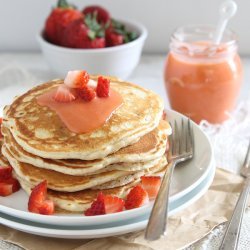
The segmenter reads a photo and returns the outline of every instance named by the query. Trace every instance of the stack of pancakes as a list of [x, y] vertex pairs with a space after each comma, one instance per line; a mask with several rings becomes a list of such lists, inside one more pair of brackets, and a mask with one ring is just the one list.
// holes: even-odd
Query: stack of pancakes
[[[3, 139], [2, 152], [5, 158], [0, 155], [0, 159], [6, 163], [7, 159], [14, 170], [15, 175], [24, 190], [29, 194], [34, 186], [46, 179], [48, 184], [48, 196], [55, 204], [58, 209], [74, 212], [81, 212], [87, 209], [100, 191], [124, 198], [129, 190], [140, 182], [140, 177], [144, 175], [161, 175], [166, 170], [167, 162], [165, 155], [167, 140], [167, 136], [172, 132], [168, 123], [162, 119], [163, 103], [159, 96], [133, 84], [111, 79], [111, 88], [120, 93], [123, 99], [123, 103], [103, 126], [89, 133], [77, 134], [70, 131], [64, 124], [55, 112], [47, 107], [38, 105], [36, 98], [40, 95], [62, 84], [63, 80], [55, 80], [35, 87], [23, 95], [15, 99], [11, 105], [5, 107], [2, 128]], [[91, 80], [97, 80], [93, 76]]]

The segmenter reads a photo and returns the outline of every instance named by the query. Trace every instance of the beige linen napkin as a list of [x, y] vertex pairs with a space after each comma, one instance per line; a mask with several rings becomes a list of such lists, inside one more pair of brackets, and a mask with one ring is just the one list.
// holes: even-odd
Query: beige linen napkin
[[50, 249], [57, 250], [118, 250], [142, 250], [155, 249], [159, 250], [170, 249], [180, 249], [191, 244], [205, 235], [215, 227], [215, 226], [229, 218], [233, 209], [242, 186], [243, 178], [221, 169], [217, 169], [214, 181], [206, 194], [193, 204], [184, 210], [170, 217], [168, 227], [168, 236], [154, 242], [148, 242], [144, 240], [144, 231], [141, 231], [124, 235], [91, 240], [70, 240], [47, 238], [28, 234], [17, 231], [4, 226], [0, 226], [0, 239], [2, 239], [16, 244], [26, 249], [35, 250], [46, 250]]

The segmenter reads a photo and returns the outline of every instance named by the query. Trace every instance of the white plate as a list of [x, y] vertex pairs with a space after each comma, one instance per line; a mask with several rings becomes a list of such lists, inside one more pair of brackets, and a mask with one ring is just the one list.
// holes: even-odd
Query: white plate
[[[122, 222], [111, 223], [108, 227], [104, 227], [104, 225], [98, 226], [80, 226], [76, 227], [59, 226], [37, 223], [13, 217], [3, 213], [0, 213], [0, 223], [7, 226], [27, 233], [48, 237], [60, 238], [77, 239], [95, 238], [99, 238], [123, 234], [136, 231], [141, 230], [145, 228], [147, 224], [148, 215], [142, 216]], [[191, 191], [186, 194], [180, 199], [175, 201], [171, 204], [169, 216], [173, 214], [190, 205], [202, 196], [207, 190], [211, 184], [213, 180], [215, 172], [215, 164], [212, 162], [212, 166], [206, 178], [195, 188]]]
[[[27, 207], [28, 197], [24, 191], [20, 189], [20, 191], [8, 197], [0, 197], [0, 212], [1, 212], [23, 219], [30, 220], [35, 222], [59, 225], [95, 225], [106, 224], [115, 221], [122, 221], [135, 218], [142, 215], [149, 213], [152, 207], [152, 202], [142, 207], [135, 209], [112, 214], [97, 216], [94, 218], [81, 215], [57, 215], [49, 216], [34, 214], [27, 211]], [[196, 149], [194, 158], [190, 161], [185, 163], [185, 167], [179, 166], [175, 169], [171, 187], [170, 204], [179, 199], [199, 185], [207, 175], [212, 165], [213, 154], [211, 145], [207, 137], [195, 123], [193, 123]], [[168, 110], [167, 115], [169, 121], [173, 121], [176, 120], [179, 124], [182, 118], [187, 119], [184, 116], [174, 111]]]

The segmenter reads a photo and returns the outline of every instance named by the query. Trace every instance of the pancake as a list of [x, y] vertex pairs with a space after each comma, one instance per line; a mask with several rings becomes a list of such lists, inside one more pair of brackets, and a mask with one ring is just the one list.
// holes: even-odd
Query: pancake
[[3, 140], [4, 139], [0, 138], [0, 166], [4, 167], [5, 166], [9, 166], [9, 162], [8, 161], [3, 155], [1, 151], [1, 148], [3, 144]]
[[[101, 190], [93, 190], [87, 189], [82, 191], [74, 192], [68, 193], [70, 192], [60, 192], [48, 189], [48, 195], [49, 199], [53, 200], [55, 204], [57, 210], [62, 209], [66, 212], [76, 212], [81, 213], [89, 208], [94, 199], [96, 199], [97, 195], [100, 191], [107, 195], [113, 195], [121, 198], [125, 198], [131, 188], [140, 183], [140, 179], [136, 179], [131, 182], [122, 186]], [[33, 186], [24, 180], [17, 176], [17, 180], [18, 179], [22, 187], [27, 193], [29, 195]], [[163, 169], [155, 173], [154, 175], [162, 176], [165, 172], [167, 168], [166, 165]]]
[[[132, 170], [141, 170], [141, 162], [151, 161], [159, 158], [165, 153], [167, 138], [167, 134], [172, 133], [168, 123], [162, 120], [161, 120], [158, 127], [149, 133], [141, 137], [139, 141], [116, 152], [102, 159], [89, 161], [69, 159], [61, 160], [54, 160], [42, 158], [27, 152], [16, 142], [13, 136], [7, 128], [2, 129], [6, 146], [12, 155], [19, 161], [33, 165], [37, 167], [54, 170], [65, 174], [76, 175], [84, 175], [103, 172], [107, 171], [109, 165], [113, 164], [112, 170], [125, 170], [123, 169]], [[137, 161], [137, 164], [133, 163]]]
[[[30, 153], [44, 158], [55, 159], [73, 159], [90, 160], [103, 158], [123, 148], [136, 142], [139, 138], [148, 133], [157, 127], [161, 118], [163, 110], [163, 102], [159, 96], [148, 90], [142, 88], [133, 84], [112, 79], [111, 84], [111, 88], [118, 92], [123, 98], [123, 104], [115, 111], [107, 122], [101, 127], [90, 133], [78, 134], [69, 131], [56, 113], [49, 108], [40, 106], [36, 101], [36, 97], [62, 84], [64, 80], [56, 80], [37, 86], [21, 96], [15, 99], [11, 105], [4, 108], [3, 125], [9, 129], [17, 142], [24, 150]], [[90, 77], [95, 81], [98, 77]]]
[[153, 167], [145, 171], [139, 171], [134, 173], [127, 176], [123, 176], [112, 181], [105, 183], [101, 185], [98, 185], [92, 188], [92, 189], [97, 190], [95, 189], [99, 190], [108, 189], [125, 185], [126, 184], [130, 183], [137, 179], [140, 179], [141, 176], [148, 175], [152, 176], [166, 168], [167, 164], [167, 160], [165, 156], [163, 157], [162, 157], [158, 164], [155, 164], [155, 167]]
[[[60, 191], [73, 192], [91, 188], [105, 183], [114, 180], [123, 176], [127, 176], [131, 174], [131, 171], [127, 171], [115, 170], [93, 175], [85, 176], [79, 176], [67, 175], [53, 170], [49, 170], [36, 167], [30, 164], [24, 163], [17, 161], [13, 155], [8, 150], [4, 144], [2, 150], [3, 155], [6, 157], [15, 171], [16, 175], [30, 183], [34, 186], [38, 184], [44, 180], [47, 180], [49, 189]], [[158, 169], [158, 166], [154, 166], [149, 169], [142, 170], [142, 172], [155, 172], [154, 168]], [[162, 163], [160, 161], [157, 165]]]
[[[78, 213], [82, 213], [88, 208], [89, 208], [94, 199], [96, 198], [100, 190], [90, 190], [88, 189], [81, 191], [71, 193], [65, 192], [61, 192], [55, 191], [48, 189], [48, 198], [54, 202], [56, 212], [63, 210], [66, 213], [70, 213], [74, 212]], [[117, 187], [115, 188], [102, 190], [103, 194], [110, 195], [116, 196], [121, 198], [125, 198], [130, 189], [134, 186], [139, 183], [140, 180], [136, 180], [128, 184], [121, 187]], [[17, 176], [15, 176], [18, 180], [23, 190], [24, 190], [29, 196], [33, 187], [29, 183]]]

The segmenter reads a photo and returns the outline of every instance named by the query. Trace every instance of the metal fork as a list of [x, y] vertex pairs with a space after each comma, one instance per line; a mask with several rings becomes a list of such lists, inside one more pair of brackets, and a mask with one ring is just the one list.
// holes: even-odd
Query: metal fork
[[169, 137], [170, 147], [168, 153], [168, 158], [169, 164], [167, 169], [162, 180], [161, 186], [153, 207], [146, 230], [145, 235], [145, 239], [152, 241], [159, 239], [161, 235], [165, 234], [167, 226], [168, 209], [169, 201], [169, 193], [173, 172], [176, 165], [192, 158], [194, 154], [194, 138], [193, 131], [190, 120], [185, 121], [182, 118], [181, 123], [181, 131], [180, 131], [176, 121], [174, 123], [174, 127], [171, 123], [172, 131], [172, 136]]
[[227, 228], [220, 247], [220, 250], [230, 250], [237, 249], [237, 248], [239, 241], [240, 232], [242, 221], [242, 220], [246, 206], [250, 189], [250, 140], [249, 143], [245, 159], [243, 165], [241, 169], [241, 175], [246, 178], [244, 184], [243, 188], [241, 192], [229, 223], [228, 224]]

